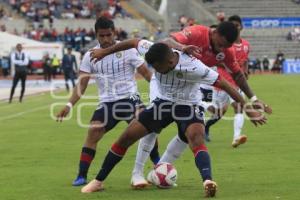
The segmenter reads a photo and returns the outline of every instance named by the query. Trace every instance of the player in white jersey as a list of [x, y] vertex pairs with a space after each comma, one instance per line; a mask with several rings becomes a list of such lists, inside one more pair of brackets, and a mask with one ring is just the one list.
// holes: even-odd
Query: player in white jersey
[[[211, 197], [215, 196], [217, 184], [212, 180], [211, 171], [210, 160], [204, 140], [203, 109], [198, 104], [202, 97], [198, 95], [200, 83], [216, 85], [228, 92], [236, 101], [244, 105], [245, 102], [235, 89], [234, 89], [214, 71], [207, 67], [202, 62], [179, 51], [170, 49], [166, 44], [160, 43], [152, 45], [150, 41], [133, 39], [115, 45], [107, 49], [99, 50], [92, 50], [92, 56], [98, 59], [100, 59], [109, 54], [129, 48], [136, 47], [141, 54], [145, 54], [145, 59], [155, 70], [155, 82], [158, 87], [158, 96], [151, 105], [140, 113], [138, 118], [133, 120], [119, 138], [112, 146], [105, 158], [100, 171], [94, 180], [80, 190], [84, 193], [89, 193], [98, 191], [103, 189], [103, 182], [117, 163], [121, 160], [130, 146], [141, 138], [148, 135], [152, 132], [158, 132], [173, 122], [177, 123], [180, 137], [184, 138], [188, 142], [191, 149], [194, 152], [196, 165], [201, 174], [206, 197]], [[259, 112], [252, 110], [253, 112], [247, 112], [254, 123], [264, 124], [266, 119]]]
[[[58, 121], [61, 121], [68, 114], [70, 110], [81, 97], [87, 88], [90, 77], [94, 77], [99, 91], [99, 105], [94, 113], [90, 122], [90, 126], [81, 153], [79, 165], [79, 171], [76, 179], [74, 180], [73, 185], [76, 186], [82, 185], [86, 183], [88, 170], [96, 152], [97, 143], [103, 136], [106, 133], [116, 126], [121, 121], [126, 121], [129, 123], [135, 116], [136, 112], [142, 104], [140, 100], [135, 79], [135, 70], [143, 76], [148, 81], [150, 81], [152, 73], [145, 64], [144, 60], [134, 47], [127, 50], [121, 51], [107, 56], [97, 63], [92, 63], [91, 60], [90, 52], [88, 52], [84, 55], [80, 69], [80, 82], [75, 88], [68, 104], [57, 115]], [[95, 22], [95, 31], [99, 44], [93, 49], [105, 49], [117, 43], [115, 40], [115, 31], [114, 24], [111, 20], [101, 17]]]

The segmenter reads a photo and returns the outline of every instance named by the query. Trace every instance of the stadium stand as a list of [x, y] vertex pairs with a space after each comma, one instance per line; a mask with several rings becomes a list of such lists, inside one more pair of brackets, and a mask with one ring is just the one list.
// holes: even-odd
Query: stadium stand
[[[199, 4], [203, 6], [213, 14], [215, 14], [218, 12], [224, 12], [226, 17], [236, 14], [240, 15], [242, 17], [294, 17], [299, 16], [300, 12], [300, 7], [296, 5], [293, 1], [281, 0], [266, 0], [262, 1], [252, 0], [215, 0], [212, 2], [205, 2], [204, 4], [202, 0], [197, 0]], [[299, 42], [295, 41], [289, 41], [286, 39], [288, 34], [291, 30], [291, 28], [262, 28], [256, 29], [248, 28], [243, 30], [242, 36], [250, 42], [252, 49], [250, 56], [252, 58], [260, 58], [265, 55], [269, 56], [270, 58], [274, 58], [277, 52], [280, 50], [284, 51], [285, 55], [290, 58], [293, 58], [300, 55], [300, 46]]]

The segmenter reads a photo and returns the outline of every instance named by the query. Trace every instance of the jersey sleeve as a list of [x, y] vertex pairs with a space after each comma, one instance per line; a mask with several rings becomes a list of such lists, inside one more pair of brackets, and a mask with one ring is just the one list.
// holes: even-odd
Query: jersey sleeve
[[170, 36], [173, 38], [178, 42], [182, 44], [189, 45], [195, 45], [195, 44], [199, 39], [201, 36], [201, 32], [200, 28], [201, 26], [196, 25], [194, 26], [190, 26], [183, 29], [182, 31], [178, 32], [171, 33]]
[[153, 42], [146, 40], [140, 40], [138, 43], [137, 47], [136, 48], [139, 54], [143, 56], [145, 56], [145, 55], [153, 44], [154, 44]]
[[232, 73], [236, 73], [240, 71], [241, 71], [240, 65], [239, 64], [236, 58], [236, 55], [233, 49], [231, 48], [226, 51], [226, 56], [224, 61], [226, 68], [228, 68], [231, 72]]
[[137, 68], [141, 66], [145, 63], [144, 59], [142, 57], [136, 49], [131, 49], [129, 50], [130, 56], [130, 63], [132, 67]]
[[188, 73], [187, 76], [187, 81], [196, 82], [203, 84], [209, 85], [213, 85], [215, 83], [219, 76], [219, 74], [215, 71], [210, 68], [204, 64], [199, 60], [194, 60], [193, 67]]
[[81, 63], [80, 68], [79, 70], [83, 72], [90, 73], [92, 72], [92, 67], [90, 59], [90, 52], [88, 52], [90, 51], [86, 52], [83, 58]]

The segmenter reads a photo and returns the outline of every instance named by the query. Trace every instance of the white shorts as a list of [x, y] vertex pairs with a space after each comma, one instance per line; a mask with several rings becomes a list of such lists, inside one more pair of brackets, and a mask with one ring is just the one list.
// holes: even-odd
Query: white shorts
[[[233, 103], [236, 100], [234, 100], [223, 90], [215, 89], [214, 87], [213, 91], [212, 104], [215, 108], [223, 108], [223, 107]], [[239, 94], [244, 98], [245, 98], [245, 94], [239, 89], [238, 90]]]

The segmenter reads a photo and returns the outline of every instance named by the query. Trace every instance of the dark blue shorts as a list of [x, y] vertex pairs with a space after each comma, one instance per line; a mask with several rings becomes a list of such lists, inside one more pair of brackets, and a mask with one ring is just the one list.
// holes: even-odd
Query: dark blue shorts
[[150, 132], [154, 132], [159, 133], [162, 129], [166, 127], [173, 122], [176, 122], [178, 129], [179, 136], [183, 141], [187, 142], [185, 134], [186, 130], [188, 126], [194, 123], [199, 123], [204, 124], [204, 110], [201, 106], [186, 105], [178, 104], [168, 101], [157, 98], [153, 101], [152, 105], [148, 107], [143, 111], [139, 114], [138, 121]]
[[106, 131], [108, 131], [115, 127], [120, 121], [125, 121], [128, 123], [133, 119], [135, 118], [135, 115], [138, 109], [144, 108], [144, 106], [138, 95], [135, 95], [134, 97], [127, 99], [123, 99], [113, 102], [105, 102], [100, 104], [98, 108], [94, 113], [92, 117], [91, 121], [101, 121]]

